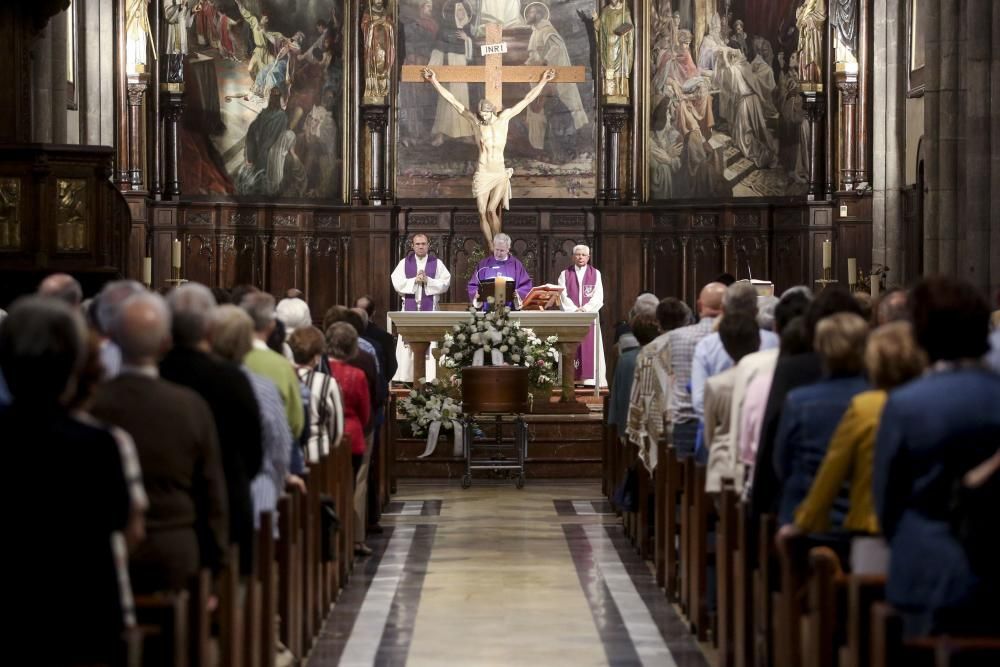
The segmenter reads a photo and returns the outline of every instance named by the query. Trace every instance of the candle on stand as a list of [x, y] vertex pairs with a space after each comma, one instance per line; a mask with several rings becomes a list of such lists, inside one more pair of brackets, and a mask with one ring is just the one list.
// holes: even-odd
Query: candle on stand
[[824, 271], [832, 268], [832, 242], [829, 240], [824, 240], [822, 248], [823, 258], [823, 267]]
[[848, 284], [853, 288], [857, 281], [857, 259], [852, 257], [847, 259], [848, 273]]
[[181, 243], [179, 239], [175, 239], [172, 244], [171, 263], [172, 268], [180, 269], [181, 265]]
[[143, 261], [143, 283], [148, 287], [150, 287], [152, 283], [152, 262], [151, 257], [145, 257]]
[[505, 304], [506, 289], [507, 277], [499, 275], [495, 277], [495, 300], [497, 305]]

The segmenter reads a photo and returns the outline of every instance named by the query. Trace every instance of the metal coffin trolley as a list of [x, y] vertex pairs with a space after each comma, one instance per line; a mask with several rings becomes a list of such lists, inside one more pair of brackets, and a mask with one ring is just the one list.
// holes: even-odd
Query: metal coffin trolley
[[[479, 367], [466, 367], [462, 372], [462, 406], [464, 414], [471, 419], [492, 417], [495, 421], [496, 435], [494, 439], [477, 442], [471, 424], [463, 429], [463, 447], [465, 459], [465, 472], [462, 478], [462, 489], [471, 487], [473, 470], [507, 470], [516, 472], [516, 488], [523, 488], [525, 481], [524, 465], [527, 449], [527, 429], [523, 414], [529, 412], [528, 369], [523, 367], [501, 366], [483, 366]], [[504, 442], [502, 433], [505, 417], [512, 418], [513, 442]]]

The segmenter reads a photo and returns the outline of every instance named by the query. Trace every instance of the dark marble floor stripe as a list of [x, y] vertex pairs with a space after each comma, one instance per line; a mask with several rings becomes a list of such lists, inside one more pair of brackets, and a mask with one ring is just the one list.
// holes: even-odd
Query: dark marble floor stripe
[[604, 647], [605, 653], [609, 664], [622, 667], [642, 664], [628, 631], [608, 588], [600, 576], [595, 563], [593, 551], [582, 524], [564, 524], [563, 529], [583, 592], [588, 601], [596, 627]]
[[555, 499], [553, 502], [555, 510], [558, 516], [576, 516], [576, 511], [571, 500]]
[[443, 501], [439, 499], [434, 500], [428, 500], [424, 501], [424, 505], [422, 511], [422, 516], [441, 516]]
[[338, 665], [345, 646], [349, 638], [371, 584], [375, 577], [395, 528], [387, 525], [383, 535], [369, 539], [368, 544], [373, 550], [373, 555], [357, 565], [346, 588], [342, 591], [313, 648], [308, 663], [308, 667], [325, 667]]
[[[610, 663], [615, 664], [656, 664], [683, 667], [706, 667], [707, 663], [693, 636], [656, 584], [652, 573], [631, 547], [620, 526], [577, 525], [564, 527], [584, 591], [587, 596]], [[627, 638], [631, 651], [624, 651], [621, 647], [622, 637]]]
[[436, 532], [437, 526], [429, 524], [417, 525], [402, 577], [397, 588], [375, 660], [375, 665], [405, 665], [412, 640], [424, 582]]

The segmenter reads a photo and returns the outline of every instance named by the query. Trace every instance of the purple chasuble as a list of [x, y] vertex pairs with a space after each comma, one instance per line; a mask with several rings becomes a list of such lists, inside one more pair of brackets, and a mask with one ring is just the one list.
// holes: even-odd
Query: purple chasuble
[[[427, 295], [425, 289], [421, 286], [421, 291], [422, 295], [419, 304], [419, 308], [414, 294], [408, 294], [404, 295], [403, 311], [432, 311], [434, 306], [434, 300], [433, 295]], [[417, 261], [414, 253], [410, 252], [406, 257], [404, 261], [404, 274], [407, 279], [415, 278], [417, 274]], [[428, 277], [435, 278], [437, 267], [437, 256], [429, 254], [425, 266], [425, 273]]]
[[[571, 266], [564, 271], [564, 280], [567, 291], [567, 296], [578, 308], [588, 304], [594, 293], [597, 280], [597, 271], [589, 263], [584, 271], [582, 295], [575, 266]], [[594, 365], [595, 326], [591, 326], [586, 336], [581, 342], [576, 353], [574, 380], [596, 380]]]
[[510, 254], [506, 260], [497, 260], [494, 256], [487, 257], [480, 261], [468, 284], [468, 292], [470, 301], [474, 300], [478, 291], [480, 281], [494, 278], [498, 276], [504, 276], [514, 281], [515, 290], [523, 301], [532, 288], [532, 280], [521, 262]]

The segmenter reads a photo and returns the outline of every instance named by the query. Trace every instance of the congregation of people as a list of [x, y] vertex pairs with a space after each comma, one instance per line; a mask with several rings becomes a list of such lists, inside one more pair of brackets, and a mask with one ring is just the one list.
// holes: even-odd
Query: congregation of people
[[[885, 577], [885, 600], [902, 618], [903, 633], [909, 637], [941, 635], [996, 636], [1000, 633], [994, 606], [999, 592], [1000, 543], [994, 519], [1000, 472], [1000, 310], [991, 315], [988, 300], [971, 285], [951, 278], [927, 277], [908, 290], [893, 288], [877, 299], [833, 285], [816, 294], [803, 285], [787, 289], [780, 297], [760, 296], [751, 284], [725, 275], [701, 288], [694, 313], [677, 298], [640, 294], [619, 333], [607, 421], [623, 451], [634, 457], [633, 469], [645, 467], [652, 479], [665, 450], [682, 463], [688, 457], [704, 469], [703, 492], [719, 513], [722, 489], [736, 494], [746, 511], [746, 552], [757, 558], [756, 540], [803, 539], [807, 545], [828, 547], [837, 555], [843, 572]], [[777, 535], [758, 534], [763, 515], [776, 515]], [[715, 572], [709, 572], [707, 607], [715, 614]], [[717, 514], [704, 525], [709, 544], [716, 540]], [[675, 500], [676, 489], [664, 501], [656, 499], [656, 512]], [[678, 549], [669, 532], [665, 549]], [[632, 498], [620, 488], [613, 497]]]
[[[354, 475], [354, 507], [336, 507], [336, 512], [353, 512], [354, 552], [360, 558], [372, 553], [365, 539], [381, 531], [376, 464], [389, 380], [395, 372], [394, 339], [373, 321], [374, 303], [369, 297], [358, 298], [355, 307], [333, 306], [325, 313], [319, 330], [306, 302], [293, 292], [281, 300], [248, 285], [225, 290], [187, 282], [162, 296], [129, 279], [107, 283], [94, 298], [83, 302], [80, 284], [68, 274], [52, 274], [39, 285], [36, 295], [19, 298], [0, 322], [0, 432], [13, 453], [18, 476], [7, 502], [34, 504], [32, 513], [16, 512], [15, 528], [28, 546], [15, 555], [14, 597], [27, 622], [25, 641], [49, 632], [40, 619], [51, 616], [58, 599], [58, 614], [68, 620], [59, 642], [48, 644], [44, 664], [120, 664], [126, 649], [122, 639], [137, 621], [134, 600], [143, 595], [183, 591], [204, 569], [217, 576], [224, 567], [237, 568], [242, 578], [252, 574], [255, 539], [263, 513], [277, 514], [279, 498], [288, 490], [306, 491], [309, 469], [336, 448], [349, 447]], [[40, 474], [50, 491], [37, 495]], [[225, 562], [230, 553], [239, 553], [239, 563]], [[288, 651], [280, 647], [278, 665]]]

